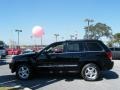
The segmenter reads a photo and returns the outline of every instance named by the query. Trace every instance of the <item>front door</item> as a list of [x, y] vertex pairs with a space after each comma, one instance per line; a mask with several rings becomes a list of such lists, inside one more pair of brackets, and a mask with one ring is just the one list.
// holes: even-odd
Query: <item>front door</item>
[[37, 67], [41, 70], [45, 70], [44, 71], [48, 70], [49, 71], [50, 70], [55, 71], [59, 71], [63, 69], [64, 69], [65, 65], [67, 65], [67, 61], [72, 58], [72, 54], [70, 55], [69, 53], [69, 56], [66, 52], [65, 54], [65, 43], [63, 42], [58, 42], [60, 43], [55, 43], [51, 45], [45, 49], [44, 50], [38, 57], [37, 59], [38, 65]]

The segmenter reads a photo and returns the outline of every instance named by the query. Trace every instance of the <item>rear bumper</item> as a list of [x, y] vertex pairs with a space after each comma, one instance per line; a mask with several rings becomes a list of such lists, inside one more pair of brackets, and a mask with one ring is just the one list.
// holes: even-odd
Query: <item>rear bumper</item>
[[103, 65], [104, 69], [103, 67], [103, 70], [109, 70], [113, 68], [114, 64], [114, 62], [112, 61], [105, 61]]

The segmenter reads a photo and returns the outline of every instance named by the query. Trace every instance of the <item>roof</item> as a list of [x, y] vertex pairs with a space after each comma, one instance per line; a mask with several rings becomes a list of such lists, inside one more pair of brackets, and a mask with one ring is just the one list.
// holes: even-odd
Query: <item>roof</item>
[[99, 40], [92, 40], [84, 39], [80, 39], [78, 40], [65, 40], [68, 41], [101, 41]]
[[100, 42], [100, 40], [92, 40], [84, 39], [80, 39], [78, 40], [68, 40], [55, 42], [53, 43], [57, 43], [70, 42], [78, 42], [82, 41], [85, 42], [83, 41], [90, 42], [97, 42], [95, 41]]

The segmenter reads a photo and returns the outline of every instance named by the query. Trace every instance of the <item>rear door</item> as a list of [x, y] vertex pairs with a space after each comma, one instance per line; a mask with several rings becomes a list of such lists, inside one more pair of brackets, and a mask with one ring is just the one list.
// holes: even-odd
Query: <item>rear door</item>
[[68, 42], [67, 45], [67, 49], [66, 53], [71, 54], [71, 59], [70, 59], [67, 61], [69, 65], [73, 66], [72, 69], [75, 70], [80, 68], [78, 68], [79, 66], [81, 61], [84, 60], [85, 55], [84, 50], [84, 46], [83, 42], [77, 41], [70, 41], [72, 42]]

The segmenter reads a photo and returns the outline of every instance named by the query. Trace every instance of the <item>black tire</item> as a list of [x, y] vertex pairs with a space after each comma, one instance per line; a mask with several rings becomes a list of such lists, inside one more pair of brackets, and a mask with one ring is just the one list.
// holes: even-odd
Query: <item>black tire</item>
[[82, 76], [84, 80], [89, 81], [94, 81], [98, 80], [98, 79], [100, 75], [100, 71], [99, 67], [95, 64], [91, 63], [86, 64], [82, 69], [81, 74], [81, 76]]
[[[26, 64], [22, 64], [18, 66], [17, 70], [16, 70], [16, 75], [18, 79], [20, 79], [20, 80], [27, 80], [30, 79], [32, 77], [32, 70], [29, 65]], [[24, 70], [24, 71], [23, 70]], [[23, 72], [22, 72], [23, 71]]]

